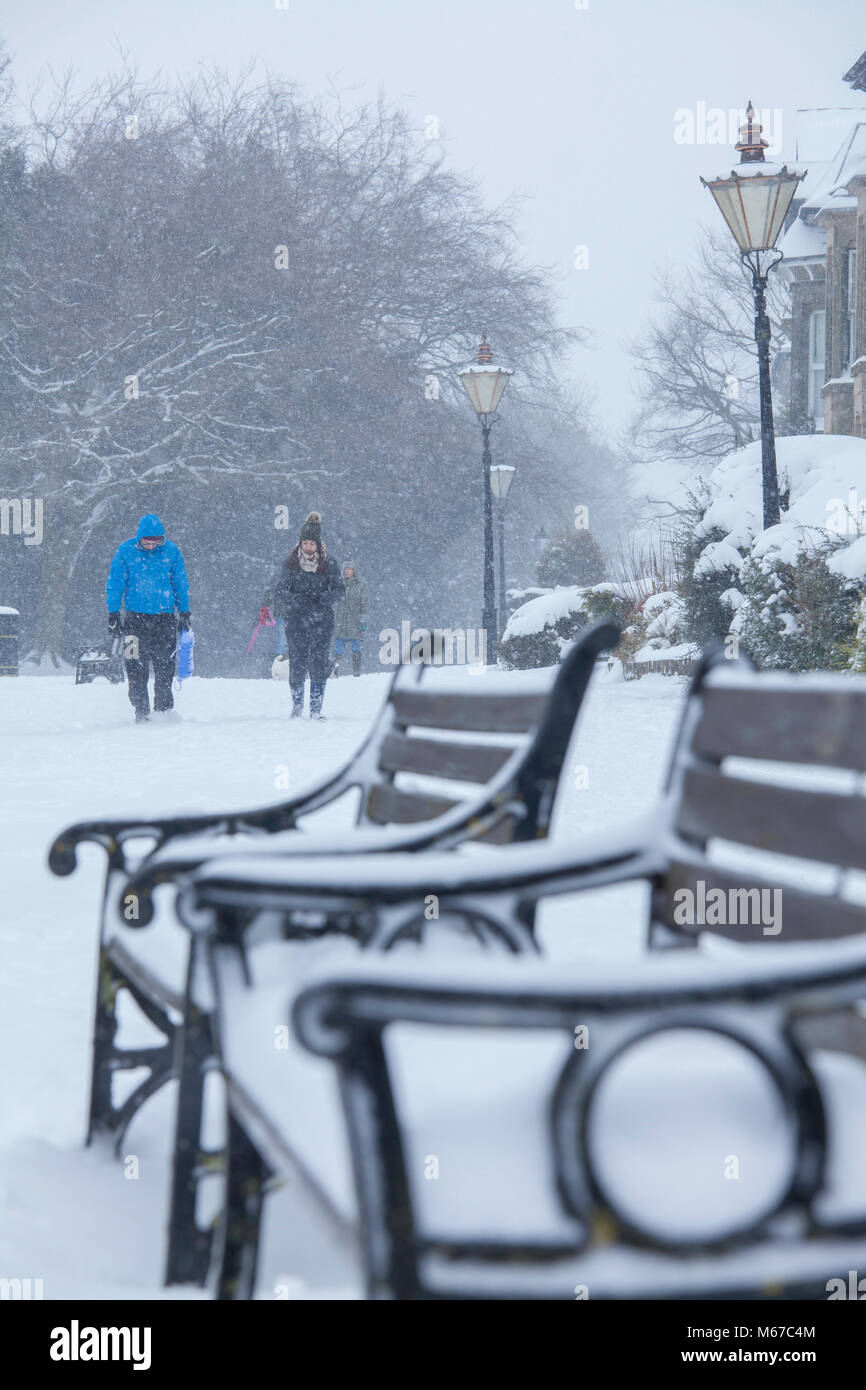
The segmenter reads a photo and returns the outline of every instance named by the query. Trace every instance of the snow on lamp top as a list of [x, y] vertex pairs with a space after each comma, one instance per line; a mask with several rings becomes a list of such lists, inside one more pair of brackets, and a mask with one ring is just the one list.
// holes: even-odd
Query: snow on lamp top
[[788, 168], [784, 165], [767, 163], [763, 152], [769, 143], [762, 138], [762, 124], [756, 120], [753, 106], [749, 101], [745, 118], [739, 129], [739, 140], [735, 148], [740, 154], [740, 164], [727, 175], [700, 182], [711, 191], [742, 253], [765, 251], [774, 247], [780, 233], [797, 186], [807, 172]]
[[458, 373], [458, 378], [466, 391], [476, 412], [484, 415], [491, 414], [496, 410], [513, 370], [493, 364], [492, 349], [487, 340], [485, 333], [477, 350], [476, 362], [468, 365]]

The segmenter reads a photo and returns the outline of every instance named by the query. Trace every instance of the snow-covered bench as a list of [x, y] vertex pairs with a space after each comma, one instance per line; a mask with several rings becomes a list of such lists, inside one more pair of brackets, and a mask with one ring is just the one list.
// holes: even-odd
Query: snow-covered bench
[[[614, 1290], [656, 1279], [672, 1288], [695, 1276], [700, 1288], [762, 1286], [769, 1278], [762, 1243], [784, 1228], [795, 1233], [774, 1273], [811, 1290], [832, 1261], [866, 1256], [866, 1201], [853, 1213], [848, 1183], [852, 1126], [866, 1099], [866, 1022], [856, 1003], [866, 997], [866, 860], [866, 681], [855, 678], [763, 675], [718, 653], [704, 659], [692, 686], [663, 796], [653, 816], [590, 842], [515, 845], [506, 852], [343, 855], [304, 860], [221, 857], [193, 874], [179, 901], [199, 962], [186, 1009], [206, 1021], [228, 1085], [228, 1199], [220, 1247], [221, 1297], [248, 1297], [253, 1283], [262, 1190], [269, 1171], [289, 1171], [303, 1146], [305, 1168], [318, 1175], [335, 1212], [352, 1221], [344, 1146], [334, 1139], [336, 1098], [297, 1082], [299, 1062], [290, 1048], [282, 1061], [272, 1046], [282, 982], [286, 1002], [304, 978], [287, 958], [286, 934], [313, 909], [386, 946], [425, 926], [425, 905], [435, 900], [439, 923], [457, 918], [509, 941], [528, 931], [546, 900], [641, 878], [650, 882], [649, 945], [703, 949], [661, 954], [599, 976], [569, 963], [542, 972], [516, 961], [513, 972], [486, 965], [479, 976], [466, 961], [435, 977], [436, 959], [427, 952], [416, 977], [382, 965], [346, 966], [295, 1014], [303, 1040], [313, 1053], [339, 1058], [342, 1097], [348, 1111], [369, 1279], [374, 1293], [434, 1290], [413, 1252], [417, 1194], [443, 1191], [418, 1170], [418, 1155], [436, 1160], [447, 1133], [459, 1166], [470, 1164], [478, 1118], [490, 1111], [501, 1165], [516, 1133], [534, 1158], [514, 1162], [514, 1182], [495, 1219], [481, 1173], [475, 1186], [452, 1187], [446, 1227], [458, 1213], [488, 1212], [486, 1235], [460, 1252], [469, 1291], [501, 1234], [497, 1219], [518, 1230], [517, 1264], [539, 1249], [539, 1269], [550, 1269], [549, 1232], [564, 1261], [598, 1245], [597, 1287]], [[598, 1066], [638, 1035], [687, 1027], [730, 1036], [764, 1064], [760, 1104], [731, 1099], [743, 1144], [761, 1111], [796, 1119], [790, 1169], [769, 1166], [761, 1137], [748, 1152], [749, 1182], [744, 1182], [745, 1154], [717, 1130], [719, 1172], [730, 1157], [729, 1195], [770, 1172], [763, 1196], [683, 1261], [630, 1264], [624, 1284], [603, 1246], [622, 1232], [630, 1249], [646, 1238], [646, 1214], [602, 1198], [598, 1168], [582, 1167], [589, 1194], [578, 1197], [576, 1169], [565, 1171], [563, 1154], [581, 1150]], [[381, 1028], [402, 1023], [569, 1031], [576, 1060], [546, 1062], [572, 1097], [543, 1164], [542, 1088], [526, 1078], [520, 1052], [495, 1053], [478, 1071], [462, 1036], [446, 1066], [422, 1063], [420, 1083], [401, 1075], [395, 1099]], [[690, 1097], [725, 1095], [725, 1066], [689, 1071], [700, 1050], [689, 1045], [663, 1060], [689, 1077]], [[532, 1164], [551, 1179], [542, 1241], [535, 1204], [520, 1208]], [[847, 1085], [850, 1101], [835, 1108], [828, 1171], [821, 1109]], [[648, 1072], [637, 1068], [616, 1113], [628, 1115], [639, 1102]], [[408, 1191], [397, 1114], [407, 1134], [420, 1134]], [[529, 1286], [506, 1252], [501, 1267], [502, 1289]], [[179, 1148], [198, 1144], [197, 1115], [179, 1120]], [[805, 1037], [820, 1051], [821, 1086], [800, 1053]], [[622, 1130], [610, 1170], [622, 1175], [629, 1163]], [[593, 1213], [600, 1218], [588, 1247], [576, 1229]], [[700, 1111], [688, 1101], [680, 1118], [687, 1128]], [[530, 1284], [545, 1297], [554, 1285], [533, 1275]], [[671, 1244], [661, 1223], [655, 1250]], [[808, 1214], [818, 1222], [815, 1243], [808, 1236]], [[740, 1240], [746, 1255], [725, 1263]], [[674, 1195], [695, 1171], [687, 1164]], [[593, 1026], [605, 1041], [594, 1049]]]
[[[410, 665], [397, 671], [386, 701], [365, 742], [345, 767], [289, 801], [250, 811], [179, 815], [169, 819], [87, 822], [71, 826], [58, 835], [49, 853], [50, 868], [60, 876], [75, 870], [78, 845], [94, 841], [106, 851], [107, 869], [103, 900], [88, 1139], [100, 1131], [114, 1136], [119, 1149], [125, 1128], [142, 1104], [176, 1073], [188, 967], [188, 941], [170, 913], [154, 912], [155, 893], [172, 888], [205, 861], [246, 848], [265, 859], [340, 853], [449, 851], [469, 840], [502, 845], [546, 836], [566, 753], [596, 658], [617, 644], [619, 633], [612, 625], [598, 624], [581, 635], [556, 674]], [[299, 829], [299, 822], [353, 791], [358, 795], [357, 826], [342, 832]], [[132, 1010], [131, 1041], [121, 1041], [117, 1004], [128, 994], [164, 1040], [138, 1039]], [[171, 1280], [203, 1278], [207, 1242], [202, 1240], [198, 1254], [188, 1251], [182, 1268], [170, 1257]], [[506, 938], [513, 950], [532, 946], [531, 923]], [[146, 1074], [119, 1100], [119, 1074], [140, 1069]], [[311, 929], [311, 936], [346, 925], [343, 914]], [[208, 1054], [198, 1056], [199, 1092]]]
[[[713, 958], [701, 952], [658, 952], [645, 960], [564, 971], [546, 962], [422, 962], [367, 956], [306, 985], [293, 1004], [293, 1026], [312, 1055], [331, 1062], [339, 1082], [354, 1166], [368, 1298], [669, 1299], [779, 1297], [824, 1299], [866, 1263], [866, 1022], [851, 1001], [866, 998], [866, 935], [828, 947], [760, 947]], [[271, 1114], [286, 1123], [290, 1101], [270, 1081]], [[232, 1271], [241, 1270], [240, 1250], [230, 1247]]]

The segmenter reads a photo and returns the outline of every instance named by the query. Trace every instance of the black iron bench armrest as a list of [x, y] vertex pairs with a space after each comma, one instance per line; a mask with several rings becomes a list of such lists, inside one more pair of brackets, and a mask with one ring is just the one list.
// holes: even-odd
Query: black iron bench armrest
[[[347, 842], [344, 853], [412, 853], [448, 850], [468, 839], [480, 839], [509, 815], [515, 819], [515, 840], [533, 840], [539, 821], [549, 814], [550, 807], [542, 804], [551, 785], [557, 781], [598, 654], [616, 646], [620, 631], [611, 624], [598, 623], [585, 630], [565, 659], [550, 692], [545, 711], [528, 749], [520, 749], [473, 801], [462, 802], [432, 820], [409, 827], [379, 827], [367, 842], [360, 836]], [[148, 925], [153, 915], [152, 893], [156, 887], [182, 879], [212, 857], [199, 846], [178, 846], [177, 852], [162, 856], [158, 852], [169, 839], [192, 835], [200, 828], [231, 834], [241, 831], [263, 830], [268, 833], [294, 828], [294, 824], [261, 824], [262, 813], [252, 813], [230, 826], [228, 817], [212, 818], [206, 827], [178, 828], [164, 837], [130, 875], [120, 894], [121, 904], [131, 895], [137, 899], [140, 926]], [[296, 814], [314, 807], [305, 804], [317, 793], [324, 802], [339, 794], [335, 786], [342, 776], [350, 786], [350, 765], [334, 780], [288, 806]], [[294, 847], [282, 844], [275, 852], [284, 855], [324, 855], [327, 849], [304, 842]], [[286, 807], [275, 807], [270, 812], [286, 811]]]
[[359, 911], [376, 904], [391, 905], [423, 901], [430, 893], [438, 897], [440, 912], [456, 904], [460, 898], [501, 896], [516, 898], [523, 908], [545, 897], [651, 877], [661, 872], [666, 862], [662, 849], [650, 834], [653, 820], [647, 817], [618, 832], [594, 837], [578, 847], [540, 842], [468, 855], [449, 853], [418, 855], [341, 854], [289, 859], [275, 855], [223, 855], [204, 864], [191, 877], [184, 893], [185, 916], [198, 924], [198, 909], [213, 907], [268, 908], [286, 912], [313, 905]]
[[298, 993], [287, 996], [295, 1031], [310, 1052], [334, 1057], [351, 1045], [351, 1027], [378, 1027], [393, 1022], [442, 1023], [500, 1028], [563, 1025], [568, 1029], [582, 1008], [652, 1010], [662, 997], [695, 1004], [735, 1002], [759, 1004], [785, 993], [795, 1000], [797, 1024], [813, 1016], [822, 1019], [830, 1009], [848, 1008], [866, 990], [866, 941], [848, 940], [829, 951], [822, 945], [793, 953], [740, 954], [723, 959], [673, 951], [609, 964], [586, 962], [574, 973], [548, 961], [506, 958], [470, 960], [430, 962], [366, 954], [339, 968], [321, 966]]
[[312, 811], [334, 799], [353, 786], [351, 764], [290, 800], [270, 806], [242, 811], [182, 815], [150, 820], [128, 818], [78, 822], [60, 832], [51, 845], [48, 857], [49, 868], [57, 876], [67, 876], [77, 868], [77, 846], [87, 842], [99, 844], [105, 851], [111, 867], [132, 872], [132, 866], [126, 863], [123, 847], [125, 841], [143, 837], [153, 837], [157, 848], [178, 837], [207, 833], [241, 834], [252, 833], [272, 834], [295, 828], [297, 817]]
[[[210, 862], [217, 862], [224, 856], [231, 862], [237, 857], [247, 858], [252, 852], [245, 846], [237, 849], [221, 846], [216, 854], [200, 842], [188, 837], [165, 855], [155, 850], [125, 879], [118, 895], [119, 906], [132, 894], [138, 903], [138, 925], [145, 926], [153, 919], [153, 890], [165, 884], [178, 882]], [[451, 840], [464, 841], [469, 825], [480, 827], [479, 807], [473, 804], [458, 806], [422, 826], [383, 826], [360, 833], [353, 826], [346, 832], [351, 838], [345, 852], [352, 855], [415, 854], [433, 847], [443, 850]], [[275, 856], [281, 859], [334, 857], [336, 833], [332, 832], [326, 839], [306, 834], [295, 843], [284, 843], [274, 847], [267, 839], [260, 841], [254, 857], [263, 861]]]

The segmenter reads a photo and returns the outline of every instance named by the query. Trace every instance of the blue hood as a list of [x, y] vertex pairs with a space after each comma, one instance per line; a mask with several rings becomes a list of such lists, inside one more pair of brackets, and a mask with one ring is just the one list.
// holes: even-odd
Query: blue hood
[[159, 536], [164, 536], [165, 532], [160, 519], [154, 514], [147, 514], [140, 519], [136, 535], [136, 541], [140, 540], [144, 537]]
[[137, 538], [124, 541], [118, 548], [112, 560], [106, 585], [106, 598], [109, 612], [119, 612], [124, 602], [128, 612], [152, 614], [190, 611], [189, 591], [183, 558], [179, 549], [171, 540], [164, 538], [162, 544], [152, 549], [146, 549], [140, 543], [143, 536], [165, 534], [158, 517], [151, 514], [142, 517], [138, 527]]

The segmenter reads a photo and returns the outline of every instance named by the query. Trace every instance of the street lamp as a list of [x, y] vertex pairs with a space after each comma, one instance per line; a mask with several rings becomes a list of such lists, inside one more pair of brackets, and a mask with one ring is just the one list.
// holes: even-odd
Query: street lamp
[[549, 544], [550, 537], [543, 525], [533, 538], [536, 548], [536, 560], [540, 559]]
[[[756, 121], [753, 106], [749, 102], [736, 147], [741, 155], [739, 166], [727, 176], [701, 181], [711, 192], [737, 242], [743, 263], [751, 270], [755, 309], [755, 335], [758, 351], [762, 452], [763, 528], [779, 524], [780, 516], [769, 364], [770, 323], [766, 311], [765, 295], [768, 273], [783, 257], [775, 247], [797, 187], [807, 171], [790, 170], [784, 165], [766, 163], [764, 155], [768, 142], [761, 138], [762, 125]], [[767, 252], [775, 253], [773, 259], [762, 266], [761, 255]]]
[[490, 445], [490, 430], [498, 418], [495, 413], [512, 373], [511, 369], [495, 366], [491, 350], [484, 333], [477, 351], [476, 361], [457, 374], [481, 422], [483, 439], [483, 477], [484, 553], [482, 626], [485, 632], [486, 662], [492, 664], [493, 645], [492, 638], [495, 628], [495, 605], [493, 549], [492, 504], [490, 472], [492, 460]]
[[516, 472], [514, 466], [504, 465], [495, 465], [490, 468], [490, 482], [492, 493], [499, 503], [498, 513], [499, 541], [499, 632], [500, 640], [505, 629], [507, 619], [506, 608], [504, 536], [504, 504]]

